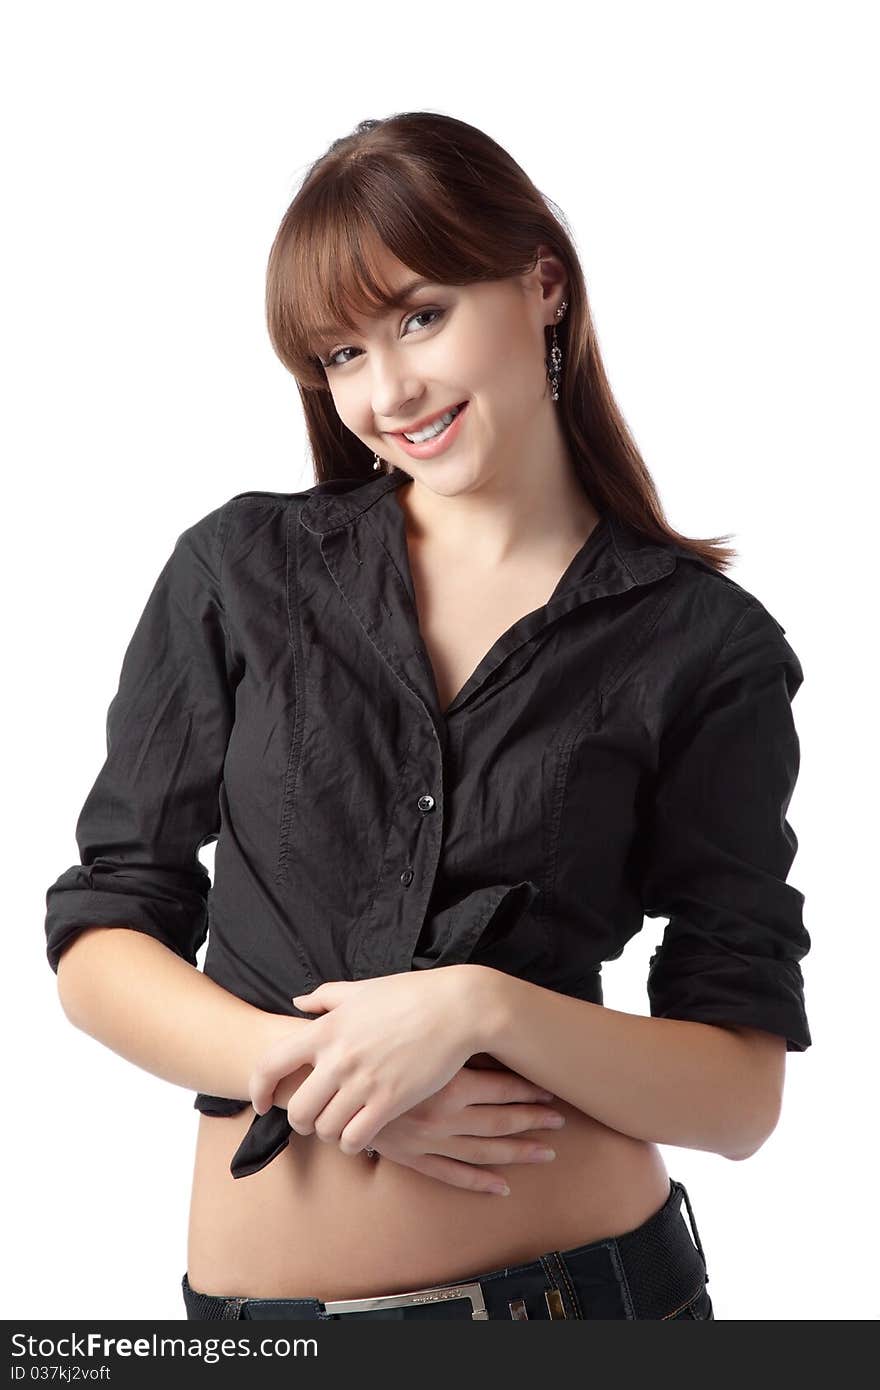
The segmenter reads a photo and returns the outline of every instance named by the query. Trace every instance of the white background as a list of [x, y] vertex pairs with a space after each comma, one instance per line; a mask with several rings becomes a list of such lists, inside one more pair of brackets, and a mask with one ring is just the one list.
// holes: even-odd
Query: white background
[[[795, 706], [803, 770], [788, 816], [801, 842], [790, 879], [804, 894], [813, 947], [803, 964], [813, 1048], [789, 1057], [784, 1117], [766, 1146], [742, 1164], [684, 1148], [664, 1151], [670, 1172], [688, 1185], [707, 1256], [717, 1319], [861, 1319], [877, 1317], [876, 1009], [878, 985], [876, 683], [877, 332], [876, 107], [870, 4], [635, 4], [522, 6], [355, 4], [87, 3], [10, 6], [3, 21], [1, 86], [5, 143], [3, 284], [5, 748], [3, 1312], [6, 1318], [179, 1318], [196, 1116], [191, 1094], [132, 1066], [66, 1022], [44, 953], [45, 888], [75, 859], [74, 821], [104, 757], [105, 715], [132, 627], [179, 532], [243, 489], [290, 491], [312, 484], [296, 388], [268, 345], [262, 304], [265, 258], [281, 216], [311, 161], [361, 119], [426, 108], [468, 120], [500, 141], [565, 213], [578, 245], [611, 383], [677, 529], [695, 537], [730, 533], [742, 556], [732, 574], [781, 621], [806, 673]], [[652, 921], [604, 975], [607, 1004], [644, 1014], [646, 965], [664, 924]]]

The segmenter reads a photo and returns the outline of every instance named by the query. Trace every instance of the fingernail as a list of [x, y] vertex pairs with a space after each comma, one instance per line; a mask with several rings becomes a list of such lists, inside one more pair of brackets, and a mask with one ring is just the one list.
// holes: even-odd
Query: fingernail
[[547, 1090], [540, 1090], [538, 1093], [539, 1098], [547, 1101], [551, 1101], [555, 1099], [555, 1095]]
[[510, 1189], [507, 1184], [499, 1183], [490, 1184], [489, 1191], [495, 1194], [505, 1196], [509, 1195]]
[[554, 1115], [547, 1118], [546, 1125], [549, 1127], [562, 1127], [565, 1123], [565, 1118], [560, 1115]]
[[539, 1161], [548, 1161], [554, 1159], [556, 1155], [555, 1150], [548, 1148], [541, 1148], [533, 1150], [532, 1157]]

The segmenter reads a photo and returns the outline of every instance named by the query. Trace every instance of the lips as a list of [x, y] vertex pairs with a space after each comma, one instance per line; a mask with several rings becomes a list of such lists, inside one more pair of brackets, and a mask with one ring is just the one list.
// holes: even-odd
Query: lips
[[458, 406], [457, 411], [450, 423], [438, 433], [433, 434], [421, 442], [415, 443], [407, 439], [403, 432], [398, 432], [392, 435], [395, 446], [414, 459], [423, 460], [430, 460], [445, 454], [454, 447], [469, 412], [469, 402], [466, 400]]
[[388, 433], [397, 436], [416, 433], [438, 420], [450, 410], [459, 410], [466, 402], [460, 401], [451, 404], [417, 421], [407, 425], [404, 429], [396, 431], [388, 431]]

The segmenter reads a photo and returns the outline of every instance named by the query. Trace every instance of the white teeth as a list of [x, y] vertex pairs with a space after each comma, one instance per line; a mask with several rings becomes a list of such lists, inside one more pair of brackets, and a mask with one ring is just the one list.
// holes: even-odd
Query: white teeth
[[442, 432], [451, 422], [459, 412], [460, 407], [455, 407], [440, 416], [433, 422], [419, 431], [412, 434], [404, 432], [404, 437], [411, 442], [423, 442]]

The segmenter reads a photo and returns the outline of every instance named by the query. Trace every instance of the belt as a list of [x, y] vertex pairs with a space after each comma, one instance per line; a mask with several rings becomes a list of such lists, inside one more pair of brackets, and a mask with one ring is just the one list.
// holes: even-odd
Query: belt
[[[671, 1178], [671, 1191], [663, 1207], [634, 1231], [562, 1251], [551, 1251], [526, 1263], [415, 1290], [335, 1300], [248, 1298], [212, 1299], [213, 1304], [225, 1303], [224, 1311], [196, 1311], [194, 1316], [281, 1320], [411, 1319], [530, 1320], [647, 1318], [668, 1319], [688, 1315], [683, 1311], [702, 1295], [709, 1274], [685, 1185]], [[680, 1209], [683, 1197], [687, 1205], [693, 1239]], [[189, 1291], [193, 1303], [205, 1296]]]

